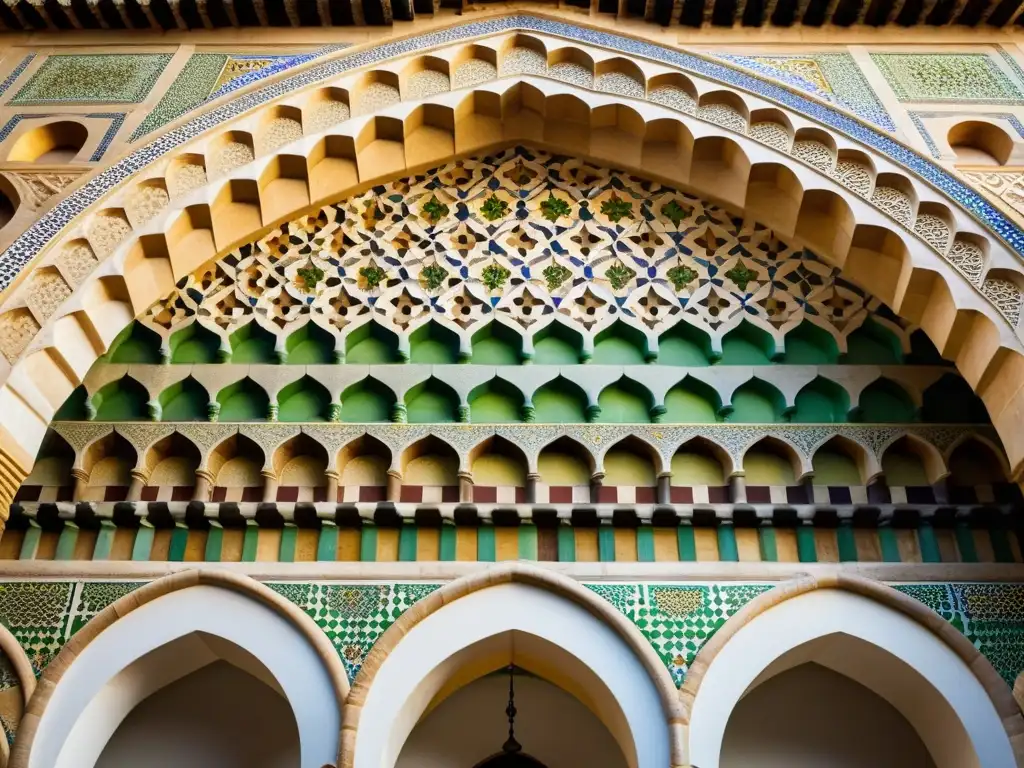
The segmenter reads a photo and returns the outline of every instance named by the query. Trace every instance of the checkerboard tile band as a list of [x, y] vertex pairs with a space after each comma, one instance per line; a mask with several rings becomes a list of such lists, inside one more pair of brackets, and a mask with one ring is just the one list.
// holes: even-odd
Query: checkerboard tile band
[[38, 502], [42, 503], [63, 502], [70, 502], [73, 498], [74, 486], [59, 486], [25, 485], [20, 487], [14, 498], [14, 502]]
[[213, 488], [211, 496], [211, 501], [216, 502], [245, 502], [258, 503], [262, 501], [263, 497], [263, 486], [239, 487], [227, 487], [217, 486]]
[[868, 486], [840, 486], [812, 485], [812, 501], [816, 504], [833, 504], [837, 505], [854, 504], [868, 504]]
[[973, 486], [960, 486], [950, 485], [948, 490], [950, 502], [958, 504], [987, 503], [1002, 504], [1021, 504], [1024, 500], [1020, 487], [1012, 483], [998, 483]]
[[455, 485], [435, 486], [403, 485], [401, 490], [400, 501], [412, 503], [459, 503], [459, 487]]
[[885, 501], [895, 504], [935, 504], [937, 501], [934, 489], [930, 486], [887, 486], [882, 488], [888, 491], [888, 497]]
[[748, 485], [746, 488], [747, 502], [752, 503], [793, 504], [806, 504], [810, 503], [807, 486], [802, 485], [790, 486], [772, 485], [768, 486], [758, 485]]
[[343, 503], [372, 502], [382, 502], [387, 500], [387, 490], [386, 486], [342, 486], [338, 487], [337, 501]]
[[705, 486], [670, 486], [670, 502], [674, 504], [724, 504], [732, 502], [728, 486]]
[[538, 483], [536, 489], [536, 503], [567, 504], [575, 503], [580, 504], [591, 503], [591, 490], [590, 485], [564, 486]]
[[306, 486], [285, 486], [283, 485], [278, 487], [276, 496], [277, 502], [323, 502], [328, 501], [327, 486], [312, 487]]
[[657, 488], [644, 486], [602, 485], [598, 492], [598, 503], [647, 504], [657, 503]]
[[146, 502], [165, 501], [181, 501], [186, 502], [190, 501], [194, 498], [195, 490], [193, 486], [146, 486], [142, 491], [141, 500]]
[[473, 490], [473, 503], [519, 504], [526, 503], [526, 495], [525, 488], [520, 486], [494, 486], [474, 485]]

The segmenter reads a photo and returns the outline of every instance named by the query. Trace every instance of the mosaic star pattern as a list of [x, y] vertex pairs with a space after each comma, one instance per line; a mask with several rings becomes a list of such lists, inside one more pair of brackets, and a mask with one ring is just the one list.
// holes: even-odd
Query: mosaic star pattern
[[383, 185], [285, 225], [187, 278], [168, 299], [155, 303], [141, 319], [163, 336], [196, 319], [225, 336], [255, 317], [266, 327], [284, 332], [311, 317], [341, 336], [372, 319], [405, 333], [432, 319], [445, 320], [465, 330], [485, 323], [496, 313], [533, 332], [557, 317], [590, 334], [620, 318], [657, 333], [680, 322], [690, 323], [717, 339], [746, 319], [779, 340], [806, 318], [838, 338], [859, 326], [879, 305], [810, 252], [781, 241], [766, 227], [734, 218], [716, 206], [656, 182], [567, 158], [515, 148], [490, 157], [457, 161], [420, 175]]

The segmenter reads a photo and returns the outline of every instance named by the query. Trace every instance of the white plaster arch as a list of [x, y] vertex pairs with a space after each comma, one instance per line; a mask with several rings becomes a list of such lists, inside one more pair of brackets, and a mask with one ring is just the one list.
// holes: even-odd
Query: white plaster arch
[[[621, 636], [584, 607], [558, 594], [522, 583], [503, 583], [468, 594], [440, 608], [412, 627], [380, 664], [359, 714], [359, 725], [350, 764], [355, 768], [392, 768], [409, 734], [429, 706], [459, 672], [467, 650], [512, 636], [513, 649], [518, 636], [522, 645], [540, 642], [585, 673], [577, 678], [587, 702], [616, 738], [631, 768], [663, 768], [670, 765], [670, 736], [661, 697], [644, 665]], [[530, 664], [513, 653], [512, 660], [530, 669]]]
[[854, 654], [824, 654], [814, 660], [849, 676], [856, 669], [856, 679], [895, 706], [919, 734], [938, 768], [1012, 768], [1017, 765], [1007, 732], [988, 693], [965, 661], [936, 635], [909, 616], [862, 595], [840, 589], [816, 589], [773, 606], [736, 631], [707, 667], [692, 706], [689, 728], [689, 751], [691, 764], [700, 768], [718, 768], [727, 723], [738, 701], [762, 679], [772, 664], [822, 638], [845, 636], [867, 643], [896, 664], [859, 665]]
[[28, 762], [29, 768], [68, 768], [93, 765], [124, 717], [148, 695], [214, 659], [196, 663], [195, 657], [159, 669], [162, 678], [153, 678], [153, 669], [143, 661], [147, 655], [198, 632], [240, 649], [242, 655], [258, 662], [291, 706], [299, 731], [301, 768], [317, 768], [336, 759], [339, 743], [340, 707], [329, 672], [313, 646], [293, 624], [272, 609], [238, 592], [209, 585], [198, 585], [153, 599], [107, 627], [75, 658], [54, 689], [40, 720]]

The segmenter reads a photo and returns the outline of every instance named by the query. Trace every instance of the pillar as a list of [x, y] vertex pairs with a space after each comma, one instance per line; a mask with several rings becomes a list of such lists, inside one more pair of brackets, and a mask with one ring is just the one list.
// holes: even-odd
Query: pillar
[[325, 472], [325, 476], [327, 483], [327, 500], [333, 503], [337, 501], [340, 481], [340, 474], [335, 470], [328, 470]]
[[657, 482], [657, 487], [656, 500], [658, 504], [667, 504], [671, 503], [671, 484], [672, 472], [663, 472], [658, 475]]
[[729, 478], [730, 497], [733, 504], [743, 504], [747, 503], [747, 497], [745, 480], [745, 476], [741, 474], [735, 474]]
[[458, 475], [459, 489], [459, 499], [460, 503], [473, 503], [473, 482], [472, 473], [465, 471], [459, 471]]
[[537, 473], [528, 473], [526, 479], [525, 495], [527, 503], [532, 504], [537, 503], [537, 495], [538, 485], [541, 480], [541, 476]]
[[279, 483], [275, 473], [271, 470], [264, 469], [260, 472], [264, 480], [262, 503], [272, 503], [276, 502], [276, 496]]
[[205, 502], [209, 501], [212, 489], [215, 479], [209, 471], [204, 469], [200, 469], [196, 471], [196, 482], [192, 501]]
[[87, 489], [90, 473], [79, 467], [71, 469], [71, 475], [75, 482], [72, 499], [75, 502], [82, 501]]
[[605, 472], [594, 472], [591, 479], [590, 496], [591, 503], [598, 503], [600, 499], [600, 494], [603, 484], [603, 480], [605, 476]]
[[141, 500], [142, 492], [148, 481], [148, 473], [144, 470], [136, 468], [131, 471], [131, 480], [127, 494], [127, 501], [133, 502]]
[[389, 469], [387, 473], [387, 479], [386, 500], [390, 502], [399, 502], [401, 497], [402, 481], [402, 477], [401, 473], [393, 469]]

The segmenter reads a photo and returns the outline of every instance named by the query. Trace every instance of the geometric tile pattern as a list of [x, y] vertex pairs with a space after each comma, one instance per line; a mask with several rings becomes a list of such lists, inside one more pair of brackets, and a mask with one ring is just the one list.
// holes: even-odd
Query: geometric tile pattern
[[[704, 644], [725, 622], [751, 600], [775, 587], [777, 583], [708, 582], [680, 583], [632, 582], [616, 583], [602, 582], [583, 585], [609, 602], [642, 632], [665, 664], [677, 686], [682, 685], [690, 664]], [[266, 585], [306, 612], [327, 635], [342, 661], [351, 682], [378, 638], [410, 607], [442, 586], [438, 583], [399, 583], [271, 582]], [[37, 677], [70, 637], [107, 606], [145, 583], [133, 581], [70, 581], [42, 582], [4, 581], [0, 583], [0, 623], [7, 627], [26, 651]], [[984, 654], [1010, 686], [1024, 666], [1024, 583], [946, 583], [894, 584], [894, 588], [926, 605], [956, 627]], [[5, 685], [4, 663], [0, 662], [0, 691]]]
[[918, 54], [872, 53], [871, 57], [901, 102], [979, 102], [995, 104], [1024, 104], [1024, 95], [988, 54]]
[[382, 185], [284, 225], [183, 280], [170, 297], [153, 305], [142, 318], [163, 335], [198, 315], [226, 336], [257, 315], [264, 327], [284, 331], [313, 317], [342, 336], [371, 319], [408, 333], [430, 319], [444, 319], [465, 329], [485, 324], [496, 313], [531, 331], [557, 316], [585, 332], [595, 332], [619, 318], [658, 333], [682, 321], [698, 327], [715, 340], [746, 320], [777, 339], [807, 318], [838, 339], [861, 324], [878, 305], [809, 251], [783, 243], [768, 228], [733, 218], [719, 207], [661, 184], [576, 160], [518, 147], [491, 156], [456, 161], [415, 176]]
[[181, 71], [164, 93], [157, 104], [132, 133], [130, 140], [133, 141], [173, 121], [204, 103], [213, 89], [224, 67], [228, 57], [224, 54], [200, 53], [191, 56]]
[[853, 58], [849, 53], [805, 53], [798, 55], [747, 56], [732, 54], [717, 54], [718, 58], [744, 67], [764, 76], [784, 82], [850, 111], [886, 131], [895, 131], [895, 124], [879, 100]]
[[9, 103], [16, 105], [67, 103], [138, 103], [143, 101], [171, 59], [172, 54], [80, 54], [78, 55], [50, 55]]

